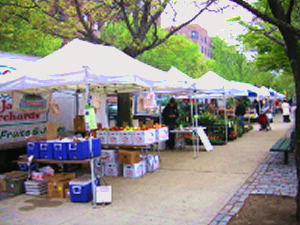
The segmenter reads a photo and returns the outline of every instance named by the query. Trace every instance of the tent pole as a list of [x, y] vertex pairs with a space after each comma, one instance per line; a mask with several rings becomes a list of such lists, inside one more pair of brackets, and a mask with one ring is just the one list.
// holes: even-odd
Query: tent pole
[[224, 109], [224, 114], [225, 130], [225, 141], [226, 145], [228, 141], [228, 123], [227, 112], [226, 108], [227, 110], [227, 102], [226, 104], [227, 99], [226, 94], [224, 89], [224, 95], [223, 93], [225, 106]]

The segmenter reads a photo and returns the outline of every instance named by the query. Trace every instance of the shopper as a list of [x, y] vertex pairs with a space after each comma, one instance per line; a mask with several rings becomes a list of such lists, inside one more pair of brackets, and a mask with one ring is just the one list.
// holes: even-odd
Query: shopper
[[288, 100], [284, 99], [282, 104], [281, 105], [282, 110], [283, 114], [283, 122], [290, 122], [290, 111], [291, 113], [290, 104], [286, 101]]
[[238, 119], [239, 117], [239, 124], [242, 130], [242, 133], [245, 133], [245, 121], [244, 116], [246, 112], [246, 110], [245, 106], [240, 98], [239, 100], [238, 98], [236, 105], [235, 111], [235, 115]]
[[167, 141], [167, 145], [169, 149], [174, 149], [175, 145], [175, 133], [170, 132], [176, 128], [176, 121], [178, 117], [178, 111], [176, 103], [174, 98], [171, 98], [169, 103], [168, 104], [164, 109], [162, 114], [164, 122], [168, 127], [169, 131], [169, 140]]
[[216, 101], [215, 99], [212, 99], [208, 105], [208, 112], [213, 115], [216, 115], [217, 106]]

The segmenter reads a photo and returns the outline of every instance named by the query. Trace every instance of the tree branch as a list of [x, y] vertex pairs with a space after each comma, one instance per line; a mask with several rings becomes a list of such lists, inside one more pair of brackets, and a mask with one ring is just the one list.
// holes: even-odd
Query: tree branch
[[300, 39], [300, 29], [298, 29], [287, 22], [288, 21], [281, 20], [278, 18], [273, 17], [269, 16], [266, 14], [261, 12], [252, 6], [248, 3], [243, 0], [231, 0], [229, 1], [234, 2], [241, 6], [247, 10], [253, 13], [253, 14], [267, 22], [268, 22], [279, 27], [286, 27], [289, 31], [293, 33]]
[[291, 17], [294, 5], [294, 0], [290, 0], [290, 2], [286, 15], [288, 23], [291, 23]]

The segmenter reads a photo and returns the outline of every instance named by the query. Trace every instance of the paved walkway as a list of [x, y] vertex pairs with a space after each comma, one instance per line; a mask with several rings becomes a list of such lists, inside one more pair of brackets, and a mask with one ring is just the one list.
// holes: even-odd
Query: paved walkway
[[289, 161], [288, 165], [283, 164], [284, 160], [284, 154], [279, 152], [271, 152], [267, 158], [262, 164], [236, 193], [233, 197], [219, 213], [209, 225], [226, 225], [231, 219], [234, 215], [238, 213], [243, 206], [245, 201], [251, 193], [252, 194], [270, 195], [283, 196], [296, 197], [297, 193], [298, 185], [297, 186], [298, 181], [296, 167], [295, 154], [289, 154]]
[[132, 179], [121, 177], [106, 177], [106, 181], [113, 187], [113, 201], [111, 205], [93, 207], [89, 204], [77, 204], [65, 199], [52, 199], [23, 195], [0, 201], [0, 224], [89, 224], [121, 225], [134, 224], [161, 224], [180, 225], [184, 224], [199, 225], [225, 225], [242, 207], [246, 198], [252, 193], [271, 194], [296, 196], [296, 181], [295, 164], [292, 153], [288, 166], [283, 164], [283, 154], [269, 152], [269, 148], [281, 137], [288, 134], [291, 124], [282, 123], [279, 116], [271, 125], [273, 130], [268, 132], [258, 131], [258, 126], [255, 126], [253, 131], [224, 146], [215, 146], [214, 150], [210, 152], [201, 151], [198, 159], [193, 159], [193, 152], [189, 150], [164, 151], [160, 152], [161, 162], [161, 168], [153, 173], [147, 173], [144, 177], [137, 179]]

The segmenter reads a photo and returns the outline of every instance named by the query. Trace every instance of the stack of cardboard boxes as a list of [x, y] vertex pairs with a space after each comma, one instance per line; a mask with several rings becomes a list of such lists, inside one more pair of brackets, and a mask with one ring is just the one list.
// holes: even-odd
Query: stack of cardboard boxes
[[124, 149], [117, 150], [113, 149], [111, 150], [102, 150], [102, 154], [101, 156], [104, 174], [106, 176], [122, 176], [132, 178], [137, 178], [142, 176], [146, 174], [146, 172], [152, 172], [159, 168], [159, 157], [157, 154], [153, 155], [141, 155], [140, 151], [132, 150], [122, 150]]

